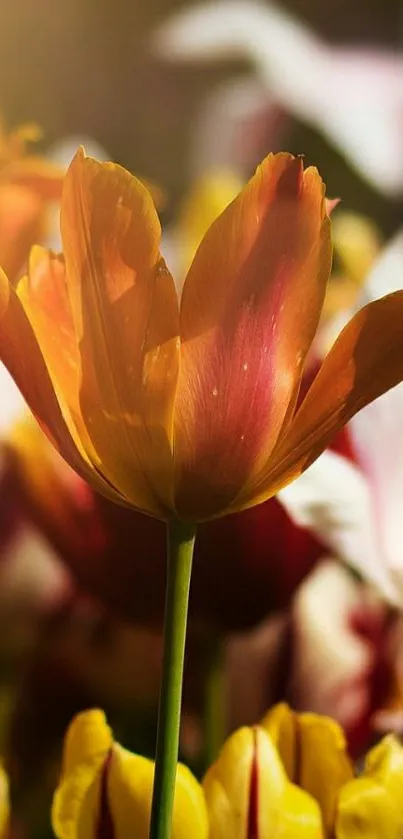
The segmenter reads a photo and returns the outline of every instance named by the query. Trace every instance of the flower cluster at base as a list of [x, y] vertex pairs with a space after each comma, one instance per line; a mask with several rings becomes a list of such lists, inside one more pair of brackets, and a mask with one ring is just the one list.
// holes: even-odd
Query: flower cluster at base
[[[403, 834], [403, 811], [400, 791], [403, 779], [403, 748], [393, 736], [388, 736], [368, 753], [362, 776], [356, 777], [346, 751], [344, 735], [334, 720], [309, 713], [297, 714], [282, 704], [274, 707], [258, 726], [238, 729], [226, 742], [217, 760], [207, 772], [201, 785], [186, 767], [179, 763], [177, 774], [172, 839], [264, 839], [326, 839], [332, 837], [336, 839], [400, 839]], [[150, 813], [154, 768], [152, 761], [129, 752], [116, 743], [102, 711], [92, 710], [78, 715], [71, 724], [66, 737], [61, 781], [54, 799], [52, 816], [53, 828], [58, 839], [95, 839], [99, 837], [147, 839]]]

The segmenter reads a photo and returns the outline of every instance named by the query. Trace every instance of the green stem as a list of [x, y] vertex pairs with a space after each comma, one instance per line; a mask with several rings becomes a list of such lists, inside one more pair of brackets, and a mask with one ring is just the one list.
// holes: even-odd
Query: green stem
[[224, 652], [222, 640], [217, 637], [208, 639], [206, 653], [206, 673], [204, 703], [204, 755], [206, 768], [210, 766], [216, 758], [224, 741], [225, 733], [225, 683]]
[[155, 771], [149, 839], [169, 839], [171, 830], [179, 741], [183, 674], [189, 592], [195, 534], [195, 529], [177, 520], [168, 523], [167, 540], [167, 576], [164, 627], [164, 646], [158, 720]]

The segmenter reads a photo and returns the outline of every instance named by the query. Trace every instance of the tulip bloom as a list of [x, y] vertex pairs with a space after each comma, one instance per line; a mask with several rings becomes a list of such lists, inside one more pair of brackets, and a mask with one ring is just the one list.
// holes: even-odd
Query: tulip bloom
[[277, 705], [269, 712], [261, 724], [276, 746], [289, 780], [297, 784], [319, 805], [321, 817], [321, 830], [310, 835], [348, 839], [354, 836], [371, 839], [380, 836], [397, 839], [402, 835], [403, 817], [400, 799], [400, 789], [403, 778], [403, 748], [393, 736], [387, 737], [368, 753], [365, 761], [363, 775], [354, 778], [353, 768], [347, 755], [344, 737], [340, 726], [331, 719], [308, 713], [295, 714], [285, 705]]
[[[100, 839], [105, 836], [118, 839], [134, 836], [138, 839], [147, 839], [148, 835], [154, 768], [153, 761], [129, 752], [113, 741], [112, 733], [101, 710], [94, 710], [79, 714], [70, 725], [65, 741], [61, 780], [53, 801], [52, 816], [53, 829], [58, 839]], [[185, 766], [178, 764], [172, 833], [175, 839], [188, 839], [189, 835], [196, 839], [207, 839], [207, 815], [202, 791], [196, 780]]]
[[[349, 839], [353, 836], [369, 839], [382, 835], [388, 839], [400, 839], [403, 826], [400, 789], [403, 778], [403, 747], [392, 737], [387, 737], [368, 754], [362, 777], [356, 778], [346, 752], [343, 732], [335, 721], [312, 714], [294, 714], [284, 704], [273, 708], [259, 726], [240, 729], [227, 740], [218, 758], [208, 771], [201, 786], [183, 764], [178, 766], [172, 839], [191, 836], [197, 839], [312, 839]], [[147, 839], [150, 814], [153, 763], [145, 758], [131, 754], [114, 742], [102, 712], [95, 710], [82, 713], [73, 720], [66, 737], [61, 780], [54, 798], [52, 814], [53, 829], [58, 839], [96, 839], [106, 835], [120, 839], [130, 836]]]
[[304, 470], [355, 411], [403, 378], [403, 293], [397, 293], [365, 308], [350, 322], [330, 352], [302, 405], [295, 410], [305, 360], [319, 322], [331, 261], [330, 224], [326, 213], [323, 184], [315, 168], [303, 170], [301, 161], [287, 154], [269, 155], [249, 183], [208, 230], [189, 269], [179, 305], [173, 280], [159, 252], [160, 226], [152, 200], [144, 186], [118, 165], [100, 164], [79, 151], [71, 164], [64, 183], [61, 219], [64, 258], [36, 249], [33, 253], [28, 274], [14, 290], [3, 273], [0, 279], [0, 354], [37, 418], [65, 459], [98, 490], [114, 500], [163, 519], [206, 520], [262, 502]]

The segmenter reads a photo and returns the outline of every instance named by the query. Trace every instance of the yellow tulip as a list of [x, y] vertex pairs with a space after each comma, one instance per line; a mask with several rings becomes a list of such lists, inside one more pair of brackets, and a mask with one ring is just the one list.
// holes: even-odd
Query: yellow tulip
[[346, 751], [345, 738], [339, 725], [331, 719], [309, 713], [297, 714], [281, 703], [270, 710], [259, 726], [240, 729], [226, 742], [218, 759], [208, 771], [203, 783], [210, 826], [209, 839], [295, 839], [311, 837], [323, 839], [401, 839], [403, 832], [403, 811], [401, 797], [403, 778], [403, 746], [392, 736], [388, 736], [367, 754], [363, 774], [354, 778], [353, 768]]
[[326, 211], [323, 184], [315, 168], [302, 169], [302, 162], [288, 154], [268, 155], [248, 184], [206, 232], [188, 272], [180, 301], [172, 278], [159, 252], [161, 230], [153, 202], [144, 185], [119, 166], [99, 163], [79, 152], [70, 166], [63, 188], [61, 223], [64, 257], [34, 249], [28, 273], [15, 290], [3, 273], [0, 277], [0, 354], [46, 433], [72, 467], [109, 498], [157, 517], [197, 522], [236, 511], [264, 501], [308, 467], [339, 428], [360, 408], [403, 378], [403, 291], [370, 304], [352, 319], [332, 348], [301, 406], [296, 404], [305, 362], [319, 322], [331, 260], [330, 224]]
[[[58, 839], [94, 839], [109, 836], [114, 839], [148, 839], [154, 769], [153, 761], [129, 752], [114, 741], [102, 710], [91, 710], [80, 714], [73, 720], [66, 735], [60, 784], [55, 794], [52, 809], [52, 826]], [[202, 789], [189, 770], [179, 763], [177, 772], [172, 833], [172, 839], [208, 839], [207, 814]]]
[[340, 794], [335, 836], [339, 839], [356, 839], [363, 837], [370, 839], [401, 839], [403, 832], [402, 786], [403, 782], [403, 747], [393, 735], [389, 735], [370, 751], [366, 759], [363, 775], [344, 786]]
[[[217, 759], [208, 770], [201, 786], [185, 766], [178, 764], [176, 784], [172, 839], [260, 839], [400, 839], [403, 834], [403, 809], [401, 805], [401, 791], [403, 780], [403, 748], [393, 736], [388, 736], [368, 753], [362, 776], [354, 777], [340, 727], [332, 720], [312, 714], [296, 714], [284, 705], [278, 705], [269, 712], [260, 725], [239, 730], [229, 737]], [[130, 753], [115, 743], [102, 711], [94, 710], [79, 714], [70, 726], [65, 742], [61, 780], [54, 797], [52, 816], [53, 829], [58, 839], [100, 839], [106, 835], [114, 839], [148, 839], [154, 765], [150, 760]]]
[[261, 724], [271, 737], [278, 751], [289, 779], [312, 795], [320, 806], [326, 835], [331, 832], [335, 817], [339, 793], [342, 786], [353, 778], [353, 769], [346, 750], [346, 741], [340, 725], [332, 719], [311, 713], [296, 714], [286, 704], [279, 704], [268, 712]]
[[289, 781], [273, 742], [262, 727], [239, 729], [225, 744], [217, 760], [208, 771], [203, 782], [209, 819], [209, 839], [295, 839], [318, 839], [322, 836], [321, 817], [319, 807], [312, 797]]

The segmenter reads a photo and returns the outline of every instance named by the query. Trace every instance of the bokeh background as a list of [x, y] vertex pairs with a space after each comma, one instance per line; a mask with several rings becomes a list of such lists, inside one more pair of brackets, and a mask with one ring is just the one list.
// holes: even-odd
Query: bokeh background
[[[215, 62], [209, 66], [174, 66], [154, 59], [150, 54], [149, 39], [156, 26], [174, 11], [192, 5], [171, 0], [62, 0], [4, 0], [0, 5], [0, 30], [2, 34], [0, 61], [0, 103], [7, 122], [12, 126], [27, 120], [37, 121], [44, 129], [47, 144], [70, 134], [93, 136], [107, 150], [110, 156], [132, 170], [154, 179], [166, 189], [169, 199], [166, 211], [169, 218], [189, 180], [188, 150], [193, 121], [204, 99], [213, 88], [232, 74], [245, 74], [249, 68], [247, 62]], [[400, 0], [334, 0], [324, 3], [320, 0], [289, 0], [279, 5], [294, 13], [330, 42], [347, 45], [381, 45], [395, 51], [403, 49], [403, 10]], [[385, 200], [364, 184], [317, 133], [295, 123], [286, 138], [288, 151], [304, 154], [318, 165], [327, 183], [329, 194], [341, 194], [346, 206], [365, 211], [377, 220], [386, 233], [393, 233], [402, 215], [402, 202]]]
[[[105, 708], [120, 740], [135, 750], [153, 755], [161, 650], [161, 624], [164, 594], [164, 525], [111, 506], [64, 469], [35, 434], [12, 452], [3, 427], [0, 450], [0, 745], [9, 773], [19, 836], [50, 836], [49, 805], [58, 774], [62, 736], [74, 712], [95, 704]], [[358, 546], [358, 574], [339, 561], [343, 551], [326, 541], [326, 533], [296, 524], [282, 498], [200, 529], [192, 588], [183, 731], [186, 757], [199, 770], [204, 760], [202, 719], [207, 703], [204, 681], [215, 642], [222, 658], [217, 669], [226, 677], [227, 727], [256, 721], [269, 703], [285, 698], [298, 707], [331, 714], [344, 725], [353, 755], [358, 758], [383, 729], [373, 724], [375, 712], [399, 708], [398, 726], [403, 730], [403, 634], [401, 614], [365, 583], [366, 543]], [[171, 249], [181, 272], [194, 243], [191, 230], [179, 222], [186, 197], [203, 168], [197, 156], [228, 142], [225, 113], [210, 122], [210, 137], [197, 137], [202, 111], [226, 83], [256, 79], [256, 69], [248, 59], [183, 62], [164, 60], [155, 49], [155, 33], [175, 11], [191, 9], [193, 3], [159, 0], [0, 0], [0, 112], [7, 130], [32, 121], [44, 130], [38, 149], [45, 154], [70, 138], [95, 141], [108, 156], [160, 188], [165, 254]], [[343, 199], [333, 216], [335, 232], [342, 210], [361, 212], [370, 220], [357, 261], [340, 258], [340, 241], [336, 247], [332, 288], [341, 290], [342, 308], [353, 306], [381, 246], [401, 228], [403, 216], [403, 171], [399, 190], [376, 188], [318, 131], [290, 114], [277, 125], [270, 110], [258, 110], [249, 124], [242, 125], [231, 150], [243, 158], [239, 173], [244, 180], [267, 152], [286, 149], [318, 167], [327, 185], [327, 195]], [[403, 9], [401, 0], [291, 0], [279, 4], [326, 43], [347, 48], [383, 49], [385, 57], [403, 57]], [[334, 445], [341, 456], [355, 463], [354, 440], [349, 428]], [[391, 125], [403, 144], [403, 89]], [[388, 464], [396, 465], [392, 489], [403, 484], [396, 447]], [[355, 297], [343, 298], [344, 281], [353, 280]], [[44, 231], [43, 241], [59, 244], [56, 230]], [[0, 404], [6, 409], [9, 396], [0, 381]], [[394, 425], [401, 442], [402, 404]], [[379, 426], [386, 450], [389, 425]], [[400, 236], [399, 252], [402, 265], [403, 240]], [[371, 86], [362, 86], [370, 99]]]

